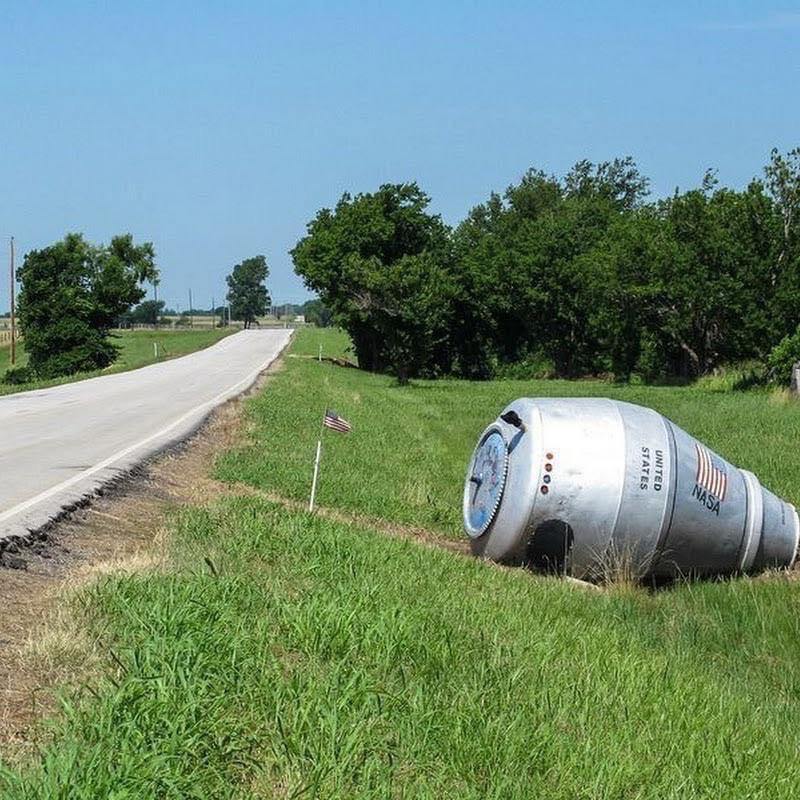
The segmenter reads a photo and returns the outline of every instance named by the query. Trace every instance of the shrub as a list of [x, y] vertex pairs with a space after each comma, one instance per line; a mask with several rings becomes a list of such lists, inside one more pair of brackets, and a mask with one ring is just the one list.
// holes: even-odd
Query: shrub
[[794, 333], [785, 337], [772, 349], [767, 359], [768, 377], [772, 382], [784, 385], [790, 384], [793, 365], [800, 360], [800, 326]]
[[512, 363], [496, 364], [493, 377], [497, 379], [520, 380], [547, 379], [556, 377], [553, 361], [540, 353], [529, 353], [518, 361]]
[[765, 365], [761, 362], [753, 360], [731, 365], [727, 365], [716, 368], [711, 374], [700, 377], [694, 385], [708, 391], [718, 392], [741, 391], [763, 386], [767, 381]]
[[11, 368], [6, 371], [3, 377], [3, 383], [11, 385], [20, 385], [28, 383], [34, 380], [36, 376], [29, 366], [21, 366]]

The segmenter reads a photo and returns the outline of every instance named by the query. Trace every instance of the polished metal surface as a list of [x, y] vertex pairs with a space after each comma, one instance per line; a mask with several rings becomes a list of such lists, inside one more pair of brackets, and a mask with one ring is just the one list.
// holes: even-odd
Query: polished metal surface
[[[475, 554], [505, 563], [525, 564], [586, 578], [599, 578], [623, 567], [640, 577], [659, 576], [726, 574], [792, 566], [797, 552], [800, 523], [795, 508], [762, 487], [754, 474], [733, 466], [654, 410], [605, 398], [522, 398], [511, 403], [482, 435], [469, 466], [464, 495], [464, 521]], [[493, 453], [501, 435], [506, 445], [505, 460]], [[487, 443], [493, 448], [487, 460]]]

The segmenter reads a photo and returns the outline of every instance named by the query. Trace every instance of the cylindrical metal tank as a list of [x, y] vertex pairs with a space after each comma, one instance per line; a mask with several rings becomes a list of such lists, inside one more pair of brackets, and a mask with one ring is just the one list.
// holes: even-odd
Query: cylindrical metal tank
[[507, 563], [532, 565], [584, 578], [597, 578], [623, 564], [639, 577], [751, 573], [770, 567], [790, 567], [795, 560], [800, 534], [800, 521], [794, 507], [763, 487], [753, 474], [730, 464], [653, 409], [618, 401], [596, 398], [523, 398], [512, 402], [482, 434], [469, 465], [463, 498], [464, 525], [476, 555]]

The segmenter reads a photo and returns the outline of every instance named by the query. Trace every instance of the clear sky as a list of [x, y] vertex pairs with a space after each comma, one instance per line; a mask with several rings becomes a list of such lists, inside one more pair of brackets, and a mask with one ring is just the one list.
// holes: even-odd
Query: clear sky
[[[224, 275], [242, 258], [264, 252], [271, 266], [270, 287], [275, 301], [301, 301], [308, 296], [287, 254], [319, 207], [334, 204], [343, 191], [370, 191], [383, 182], [417, 180], [433, 198], [433, 208], [453, 224], [492, 190], [501, 190], [532, 165], [560, 174], [581, 157], [597, 160], [631, 154], [650, 178], [655, 196], [698, 184], [706, 167], [717, 167], [722, 182], [740, 187], [761, 170], [773, 145], [784, 150], [800, 145], [800, 2], [409, 2], [186, 2], [2, 2], [0, 8], [0, 235], [15, 234], [22, 253], [78, 230], [95, 242], [124, 231], [155, 244], [163, 274], [162, 295], [170, 305], [186, 307], [190, 287], [198, 307], [224, 295]], [[7, 280], [1, 280], [0, 309], [8, 306]]]

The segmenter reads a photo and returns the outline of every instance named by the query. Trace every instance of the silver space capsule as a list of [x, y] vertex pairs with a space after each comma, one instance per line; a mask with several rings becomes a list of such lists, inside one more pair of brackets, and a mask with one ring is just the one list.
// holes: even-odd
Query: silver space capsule
[[476, 555], [511, 564], [525, 564], [585, 578], [597, 578], [623, 561], [638, 577], [751, 573], [771, 567], [790, 567], [795, 560], [800, 534], [800, 521], [794, 507], [763, 487], [752, 473], [733, 466], [653, 409], [608, 399], [586, 398], [522, 398], [511, 403], [481, 435], [469, 466], [463, 497], [464, 526]]

